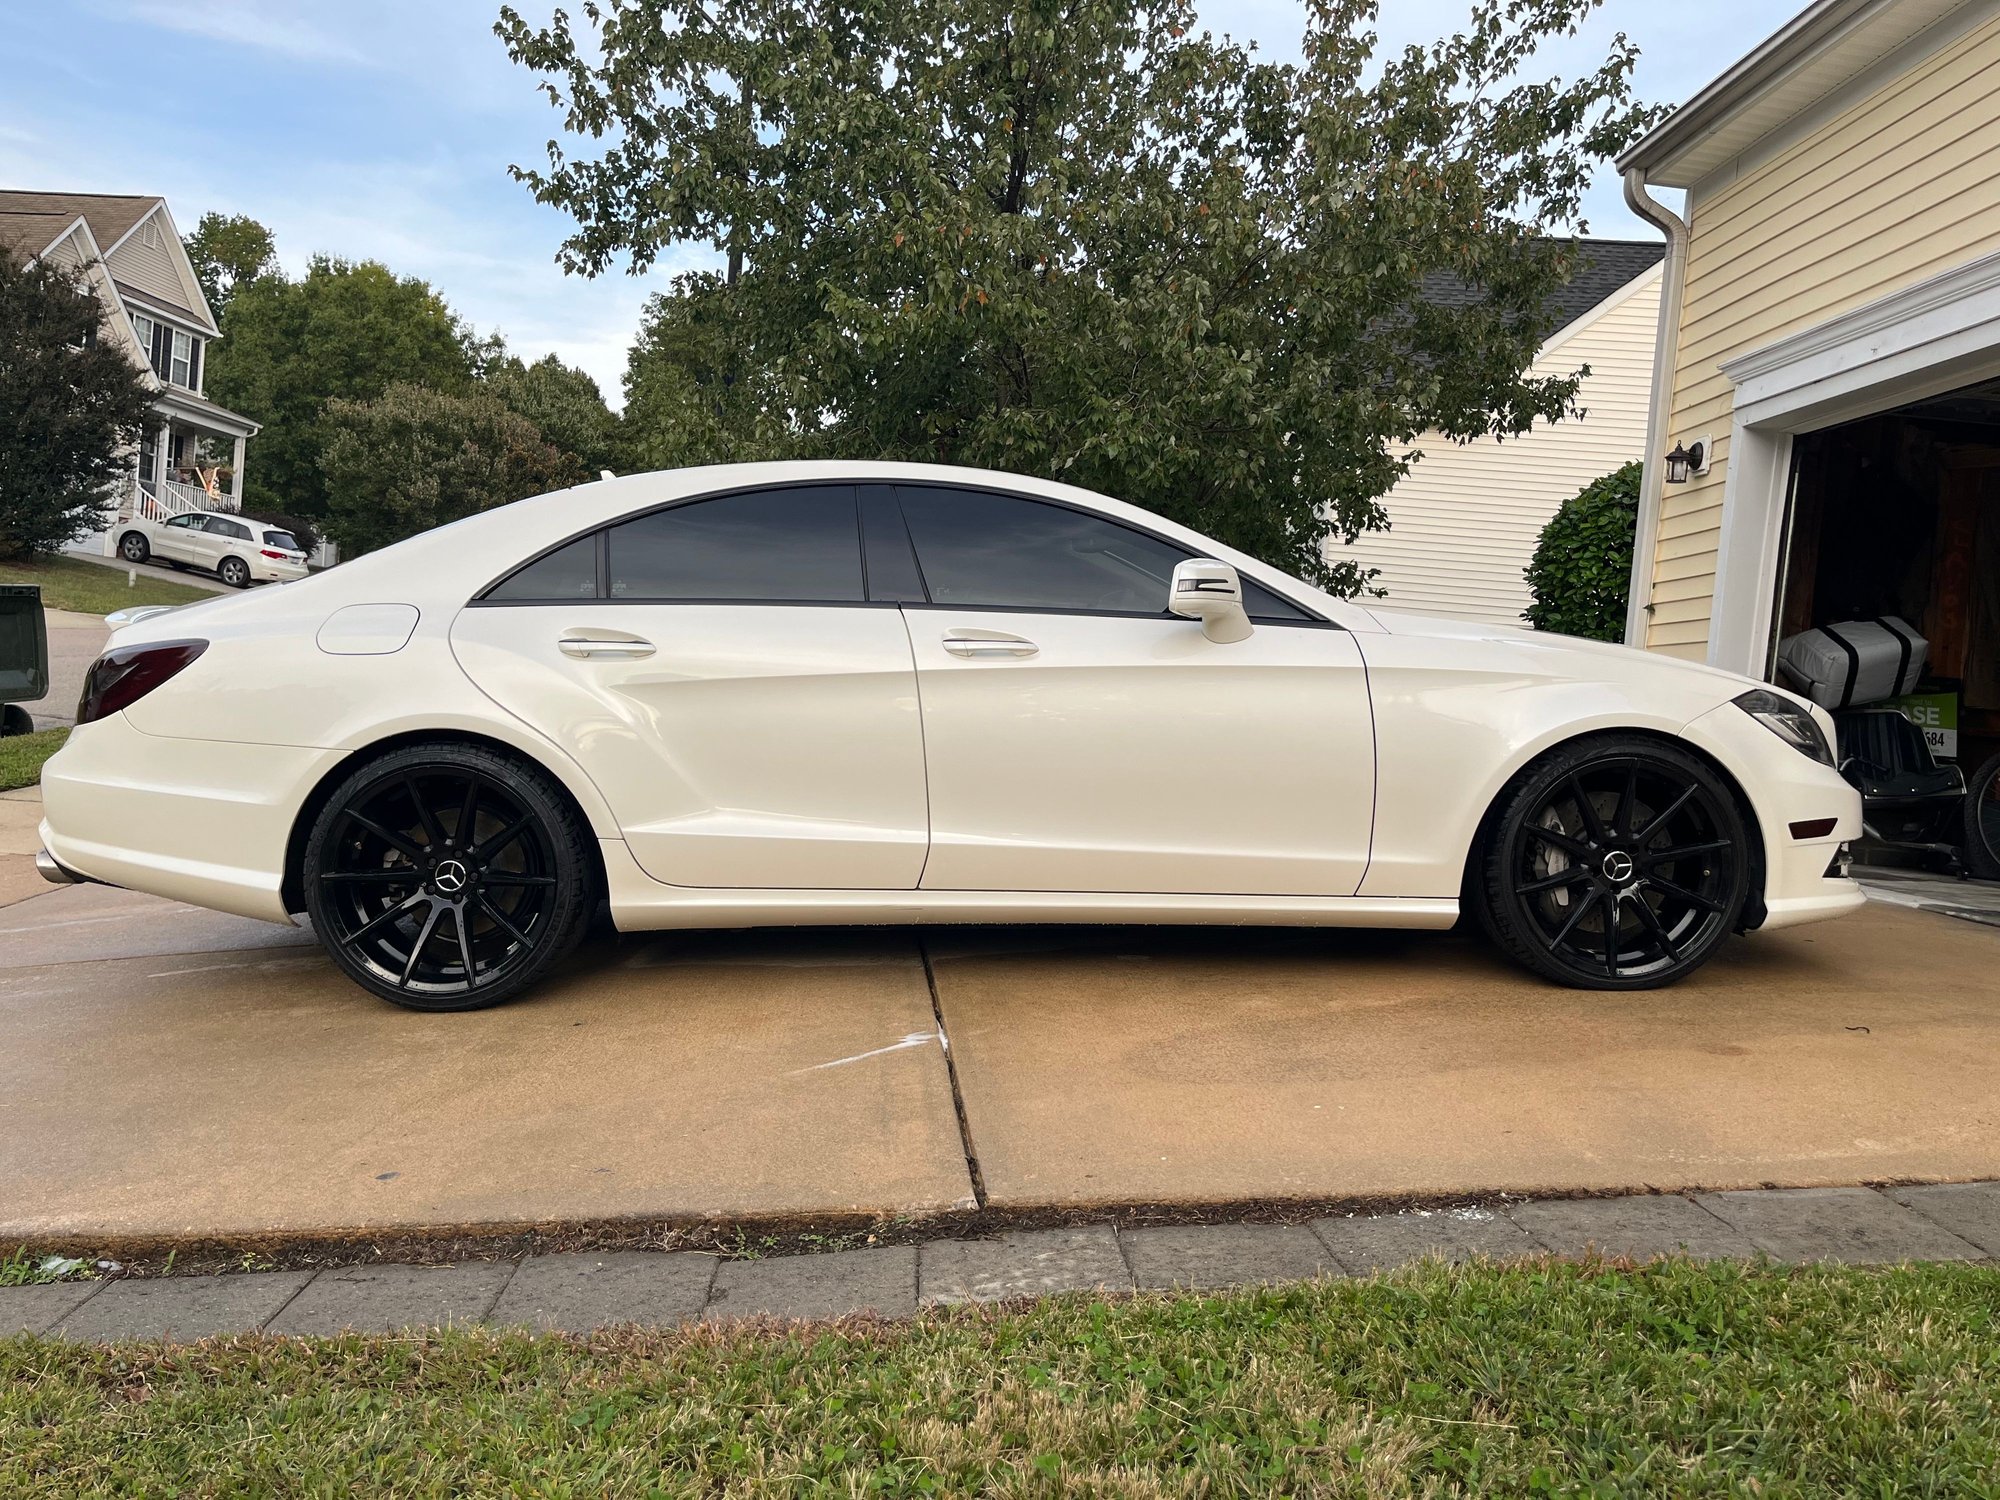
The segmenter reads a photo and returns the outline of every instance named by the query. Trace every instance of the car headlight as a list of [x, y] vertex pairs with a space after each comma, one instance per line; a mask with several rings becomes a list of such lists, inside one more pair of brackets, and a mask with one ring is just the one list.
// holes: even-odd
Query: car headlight
[[1830, 767], [1836, 764], [1834, 752], [1818, 722], [1806, 708], [1766, 689], [1754, 689], [1734, 699], [1734, 704], [1803, 754]]

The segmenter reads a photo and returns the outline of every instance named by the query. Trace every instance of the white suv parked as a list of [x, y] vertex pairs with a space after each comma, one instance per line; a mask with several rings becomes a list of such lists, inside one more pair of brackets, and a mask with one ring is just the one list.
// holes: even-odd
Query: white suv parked
[[119, 555], [131, 564], [156, 560], [178, 567], [194, 567], [213, 572], [225, 585], [244, 589], [254, 582], [290, 581], [308, 576], [306, 555], [290, 532], [238, 515], [226, 513], [188, 512], [158, 523], [136, 516], [122, 526], [118, 545]]

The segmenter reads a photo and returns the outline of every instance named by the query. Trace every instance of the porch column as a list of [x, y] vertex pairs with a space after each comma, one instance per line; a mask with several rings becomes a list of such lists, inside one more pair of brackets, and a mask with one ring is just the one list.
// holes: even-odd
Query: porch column
[[233, 439], [232, 471], [229, 491], [231, 504], [231, 508], [238, 511], [242, 510], [246, 437], [239, 435]]

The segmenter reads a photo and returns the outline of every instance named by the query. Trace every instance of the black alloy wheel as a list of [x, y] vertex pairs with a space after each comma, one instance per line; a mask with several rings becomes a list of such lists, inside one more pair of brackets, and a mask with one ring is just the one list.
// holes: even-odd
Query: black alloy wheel
[[1482, 915], [1488, 931], [1504, 951], [1534, 972], [1572, 987], [1641, 990], [1672, 983], [1698, 968], [1737, 924], [1749, 890], [1750, 860], [1745, 826], [1733, 794], [1707, 762], [1666, 742], [1639, 736], [1603, 736], [1557, 751], [1530, 768], [1507, 797], [1485, 852]]
[[147, 539], [139, 532], [128, 532], [120, 540], [119, 553], [127, 562], [135, 564], [144, 564], [150, 559], [150, 548]]
[[318, 936], [338, 965], [361, 985], [398, 1005], [425, 1011], [471, 1010], [501, 1002], [536, 982], [578, 943], [593, 905], [595, 876], [586, 830], [560, 789], [537, 768], [480, 747], [440, 743], [407, 747], [361, 767], [336, 789], [316, 820], [304, 860], [306, 905]]
[[1969, 781], [1964, 806], [1964, 831], [1965, 863], [1970, 873], [1984, 879], [2000, 879], [2000, 755], [1995, 755], [1976, 768]]
[[224, 558], [219, 566], [218, 575], [222, 582], [232, 588], [245, 589], [250, 585], [251, 579], [249, 566], [243, 560], [232, 556]]

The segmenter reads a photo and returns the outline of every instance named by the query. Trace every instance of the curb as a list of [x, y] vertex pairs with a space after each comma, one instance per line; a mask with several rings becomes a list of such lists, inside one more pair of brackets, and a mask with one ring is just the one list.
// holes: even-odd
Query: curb
[[0, 1336], [24, 1332], [88, 1342], [188, 1341], [256, 1333], [326, 1335], [482, 1324], [577, 1334], [624, 1323], [659, 1327], [750, 1320], [813, 1321], [862, 1314], [901, 1319], [929, 1307], [1013, 1301], [1064, 1292], [1211, 1291], [1334, 1276], [1363, 1276], [1432, 1257], [1453, 1261], [1596, 1256], [1634, 1262], [1679, 1255], [1700, 1259], [1765, 1259], [1782, 1264], [2000, 1260], [2000, 1181], [1890, 1188], [1836, 1187], [1533, 1200], [1496, 1207], [1319, 1217], [1306, 1223], [1241, 1222], [1126, 1228], [1101, 1223], [753, 1260], [725, 1260], [709, 1252], [635, 1250], [552, 1254], [429, 1265], [395, 1264], [140, 1278], [0, 1288]]

